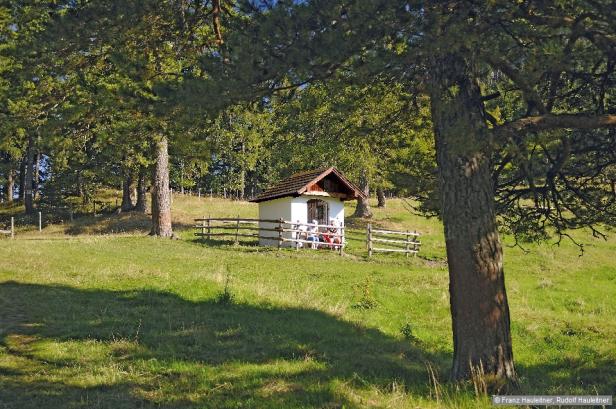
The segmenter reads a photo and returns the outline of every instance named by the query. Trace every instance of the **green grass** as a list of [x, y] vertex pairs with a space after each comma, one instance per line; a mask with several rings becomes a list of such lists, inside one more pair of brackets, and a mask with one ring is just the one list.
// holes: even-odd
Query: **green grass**
[[[69, 223], [47, 225], [41, 234], [22, 224], [15, 240], [0, 240], [0, 408], [122, 408], [145, 407], [186, 408], [392, 408], [441, 407], [464, 408], [490, 407], [488, 398], [476, 395], [472, 385], [449, 385], [446, 381], [452, 350], [444, 245], [439, 221], [410, 214], [400, 200], [389, 201], [387, 209], [376, 209], [373, 223], [385, 227], [422, 231], [422, 257], [411, 259], [389, 254], [367, 259], [362, 241], [353, 241], [345, 258], [328, 251], [275, 250], [248, 245], [204, 244], [195, 240], [189, 227], [196, 216], [257, 216], [255, 204], [175, 196], [174, 217], [181, 241], [147, 238], [147, 218], [135, 215], [86, 216]], [[575, 236], [588, 242], [583, 258], [572, 243], [532, 245], [528, 255], [516, 248], [506, 248], [505, 262], [516, 365], [521, 378], [521, 393], [554, 394], [616, 394], [616, 261], [616, 240], [599, 241], [579, 233]], [[362, 238], [363, 221], [354, 221], [351, 236]], [[438, 385], [431, 383], [428, 367], [435, 371]]]

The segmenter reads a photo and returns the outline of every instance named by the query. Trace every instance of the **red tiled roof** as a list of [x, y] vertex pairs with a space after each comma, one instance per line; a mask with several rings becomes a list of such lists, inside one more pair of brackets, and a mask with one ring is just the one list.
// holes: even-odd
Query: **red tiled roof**
[[270, 187], [256, 196], [251, 202], [260, 202], [288, 196], [299, 196], [307, 190], [309, 185], [316, 183], [331, 174], [335, 175], [346, 188], [353, 192], [353, 197], [362, 196], [366, 197], [363, 192], [334, 167], [329, 167], [297, 173], [285, 179]]

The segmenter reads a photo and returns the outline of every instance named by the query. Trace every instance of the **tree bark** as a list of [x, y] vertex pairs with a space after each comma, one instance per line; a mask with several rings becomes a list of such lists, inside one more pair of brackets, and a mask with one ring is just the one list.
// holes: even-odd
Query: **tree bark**
[[40, 152], [37, 152], [36, 157], [36, 159], [34, 167], [34, 171], [33, 192], [33, 196], [35, 200], [37, 199], [38, 195], [40, 179], [40, 164], [41, 156]]
[[386, 206], [386, 199], [384, 191], [382, 187], [378, 187], [376, 191], [377, 193], [377, 200], [378, 202], [377, 207], [381, 208], [385, 208]]
[[180, 167], [180, 192], [183, 196], [185, 192], [184, 187], [184, 166], [183, 162], [181, 162]]
[[461, 54], [449, 53], [432, 62], [430, 87], [431, 109], [434, 126], [441, 197], [441, 215], [444, 225], [450, 282], [449, 286], [454, 347], [452, 380], [469, 379], [477, 368], [497, 382], [514, 380], [515, 376], [510, 329], [510, 317], [504, 279], [502, 247], [496, 223], [493, 185], [491, 175], [490, 154], [487, 147], [488, 131], [483, 114], [480, 91], [471, 69], [472, 65]]
[[27, 150], [26, 157], [26, 167], [24, 184], [25, 188], [24, 191], [24, 198], [25, 212], [29, 214], [34, 213], [33, 192], [33, 171], [34, 157], [33, 142], [32, 138], [30, 138]]
[[18, 196], [19, 200], [23, 202], [25, 197], [26, 183], [25, 184], [26, 176], [27, 155], [24, 155], [24, 156], [20, 162], [19, 175], [19, 187]]
[[126, 171], [125, 176], [122, 182], [122, 190], [123, 192], [121, 206], [120, 208], [122, 212], [127, 212], [133, 210], [133, 199], [132, 194], [133, 186], [133, 179], [130, 171]]
[[137, 184], [137, 193], [136, 195], [137, 199], [134, 210], [140, 213], [146, 213], [147, 202], [146, 191], [146, 172], [144, 168], [140, 168]]
[[352, 217], [368, 218], [372, 218], [372, 214], [369, 203], [368, 199], [369, 195], [369, 183], [366, 170], [364, 168], [361, 174], [359, 186], [362, 190], [366, 196], [366, 198], [362, 197], [358, 197], [356, 209]]
[[5, 193], [7, 202], [9, 205], [13, 203], [13, 195], [15, 180], [15, 172], [12, 168], [8, 170], [7, 174], [6, 191]]
[[242, 140], [241, 147], [242, 159], [240, 171], [240, 184], [239, 195], [238, 199], [243, 201], [245, 197], [246, 183], [246, 171], [244, 163], [245, 163], [245, 144]]
[[151, 235], [163, 237], [172, 237], [173, 233], [171, 219], [171, 201], [169, 183], [169, 167], [168, 142], [166, 137], [162, 137], [156, 144], [156, 163], [153, 171], [152, 184], [152, 226]]

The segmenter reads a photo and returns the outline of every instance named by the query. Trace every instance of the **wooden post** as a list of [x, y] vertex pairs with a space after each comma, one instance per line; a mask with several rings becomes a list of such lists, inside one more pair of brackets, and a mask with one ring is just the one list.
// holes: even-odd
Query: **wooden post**
[[406, 233], [405, 256], [408, 258], [410, 250], [410, 244], [411, 236], [408, 230]]
[[201, 236], [201, 240], [205, 240], [205, 236], [206, 222], [206, 217], [204, 216], [202, 221]]
[[211, 218], [212, 217], [208, 216], [207, 223], [207, 240], [210, 240], [211, 238]]
[[372, 226], [369, 222], [367, 225], [367, 240], [368, 252], [368, 256], [371, 257], [372, 255], [372, 231]]
[[214, 189], [210, 188], [210, 199], [214, 198], [213, 197], [213, 190]]
[[198, 188], [198, 198], [201, 198], [201, 188]]
[[11, 217], [11, 239], [14, 239], [15, 234], [14, 233], [14, 217]]
[[69, 209], [69, 218], [70, 222], [73, 222], [73, 210], [71, 209]]
[[282, 228], [283, 220], [281, 217], [278, 221], [278, 234], [279, 232], [278, 239], [278, 250], [280, 250], [282, 244], [283, 234], [283, 230], [282, 232], [283, 226]]
[[235, 240], [235, 244], [238, 245], [239, 243], [239, 235], [238, 237], [239, 233], [240, 221], [240, 217], [238, 214], [237, 218], [236, 231]]
[[413, 248], [414, 252], [413, 253], [413, 257], [416, 257], [418, 249], [418, 236], [416, 231], [415, 229], [413, 233], [415, 234], [413, 240]]
[[39, 232], [42, 232], [42, 212], [39, 211], [38, 214], [38, 226]]

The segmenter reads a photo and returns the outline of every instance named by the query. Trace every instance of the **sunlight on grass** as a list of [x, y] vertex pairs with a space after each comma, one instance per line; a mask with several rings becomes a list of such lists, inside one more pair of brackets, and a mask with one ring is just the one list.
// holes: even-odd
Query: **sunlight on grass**
[[[134, 215], [104, 215], [46, 227], [42, 233], [22, 230], [16, 240], [2, 240], [0, 246], [0, 401], [5, 408], [90, 407], [118, 408], [149, 407], [191, 408], [284, 407], [325, 407], [466, 408], [491, 407], [486, 396], [476, 396], [472, 385], [454, 386], [446, 382], [452, 351], [447, 269], [439, 221], [413, 215], [402, 201], [391, 199], [385, 209], [375, 209], [373, 224], [387, 228], [422, 231], [421, 257], [407, 259], [400, 255], [380, 255], [368, 260], [362, 239], [352, 242], [345, 258], [328, 251], [274, 250], [251, 245], [211, 244], [196, 241], [190, 228], [193, 218], [205, 215], [255, 217], [256, 205], [215, 199], [175, 196], [176, 229], [182, 240], [164, 240], [147, 237], [147, 217]], [[529, 245], [528, 255], [518, 248], [505, 248], [505, 267], [512, 314], [512, 337], [522, 393], [613, 394], [616, 386], [616, 353], [610, 340], [616, 339], [616, 270], [613, 257], [616, 252], [616, 239], [595, 240], [577, 231], [575, 237], [586, 240], [585, 255], [579, 258], [579, 249], [571, 243]], [[362, 238], [365, 221], [351, 220], [351, 234]], [[220, 297], [227, 282], [231, 297], [223, 304]], [[434, 368], [439, 385], [432, 383], [428, 368]]]

